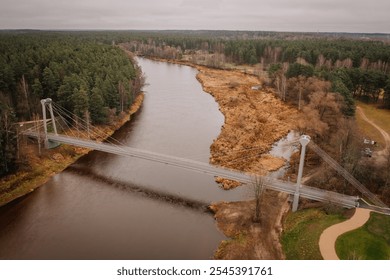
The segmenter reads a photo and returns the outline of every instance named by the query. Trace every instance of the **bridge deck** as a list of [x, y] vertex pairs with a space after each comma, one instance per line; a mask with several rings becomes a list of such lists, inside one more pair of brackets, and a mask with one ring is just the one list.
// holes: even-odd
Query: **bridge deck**
[[[200, 162], [143, 150], [129, 147], [121, 146], [105, 143], [101, 143], [89, 140], [80, 139], [72, 137], [59, 135], [48, 133], [48, 140], [68, 144], [123, 156], [138, 158], [152, 161], [177, 167], [195, 171], [213, 176], [217, 176], [241, 182], [245, 184], [251, 184], [254, 180], [255, 175], [241, 172], [221, 167], [213, 166], [207, 163]], [[334, 192], [327, 191], [302, 185], [300, 189], [300, 196], [317, 201], [330, 202], [346, 207], [350, 208], [359, 206], [358, 197], [345, 195]], [[283, 192], [290, 194], [294, 194], [296, 189], [296, 185], [292, 183], [268, 177], [265, 180], [266, 187], [273, 190]], [[39, 136], [34, 132], [26, 132], [27, 135], [34, 137]]]

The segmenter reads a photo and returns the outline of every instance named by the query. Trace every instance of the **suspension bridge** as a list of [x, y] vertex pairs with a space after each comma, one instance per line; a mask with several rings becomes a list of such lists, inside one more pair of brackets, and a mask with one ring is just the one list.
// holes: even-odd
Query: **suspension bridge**
[[[125, 146], [115, 140], [117, 142], [91, 140], [89, 137], [98, 138], [96, 128], [92, 127], [87, 123], [70, 112], [54, 103], [51, 99], [45, 99], [41, 101], [43, 114], [43, 121], [36, 125], [23, 131], [23, 134], [38, 139], [43, 139], [45, 143], [46, 148], [51, 148], [63, 144], [67, 144], [71, 145], [128, 157], [138, 158], [180, 168], [237, 181], [246, 184], [253, 184], [256, 174], [250, 174], [218, 166], [214, 166], [207, 163], [196, 161], [144, 150]], [[390, 209], [381, 201], [327, 154], [310, 140], [309, 136], [303, 136], [298, 140], [302, 146], [297, 183], [294, 183], [269, 177], [263, 177], [263, 181], [267, 189], [283, 192], [293, 196], [293, 211], [297, 211], [299, 198], [301, 197], [317, 201], [333, 203], [348, 208], [367, 206], [369, 204], [357, 196], [351, 196], [308, 186], [301, 184], [302, 173], [304, 162], [306, 146], [309, 146], [336, 170], [341, 175], [361, 192], [373, 205], [376, 209], [382, 212], [390, 214]], [[68, 124], [70, 121], [76, 123], [76, 127], [79, 127], [84, 131], [81, 138], [79, 128], [75, 134]], [[57, 126], [61, 126], [61, 130], [70, 132], [69, 135], [59, 134]], [[47, 118], [47, 110], [50, 114], [50, 119]]]

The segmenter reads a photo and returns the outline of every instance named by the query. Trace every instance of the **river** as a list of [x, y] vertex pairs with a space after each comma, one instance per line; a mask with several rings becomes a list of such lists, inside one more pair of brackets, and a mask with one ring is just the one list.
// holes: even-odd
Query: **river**
[[[32, 193], [5, 206], [0, 208], [0, 259], [210, 259], [219, 243], [225, 237], [218, 230], [212, 215], [205, 210], [209, 202], [225, 200], [242, 200], [246, 195], [244, 190], [226, 192], [218, 188], [212, 176], [146, 161], [106, 154], [94, 151], [83, 157], [63, 172], [54, 176], [44, 185]], [[139, 58], [138, 62], [146, 75], [145, 98], [143, 106], [134, 119], [113, 135], [125, 145], [146, 150], [207, 162], [209, 158], [209, 148], [214, 138], [218, 136], [224, 120], [213, 98], [202, 91], [201, 86], [196, 79], [196, 70], [190, 67], [159, 62]]]

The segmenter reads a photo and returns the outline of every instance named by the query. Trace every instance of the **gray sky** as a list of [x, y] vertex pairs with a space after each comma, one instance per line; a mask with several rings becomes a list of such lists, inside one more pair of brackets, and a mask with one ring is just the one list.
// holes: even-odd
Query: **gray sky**
[[390, 0], [243, 0], [163, 0], [159, 1], [145, 0], [0, 0], [0, 29], [17, 29], [21, 28], [44, 29], [197, 29], [250, 30], [285, 31], [317, 31], [324, 32], [328, 31], [351, 32], [390, 33]]

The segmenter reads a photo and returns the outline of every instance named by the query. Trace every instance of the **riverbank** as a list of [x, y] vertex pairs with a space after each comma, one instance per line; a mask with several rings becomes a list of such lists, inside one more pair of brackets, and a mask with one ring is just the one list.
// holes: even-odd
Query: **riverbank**
[[[286, 135], [290, 131], [294, 129], [298, 115], [298, 110], [285, 104], [274, 96], [273, 90], [269, 88], [259, 89], [251, 88], [262, 83], [256, 76], [235, 71], [212, 69], [197, 65], [198, 72], [197, 78], [202, 85], [204, 90], [212, 95], [218, 103], [221, 111], [226, 118], [220, 134], [210, 148], [211, 154], [210, 163], [251, 173], [264, 175], [280, 168], [285, 164], [285, 160], [271, 156], [268, 153], [274, 143]], [[289, 208], [288, 197], [284, 194], [268, 191], [262, 197], [260, 223], [254, 223], [253, 218], [255, 206], [254, 200], [228, 203], [215, 203], [211, 207], [215, 214], [218, 226], [230, 240], [222, 242], [215, 254], [215, 259], [283, 259], [284, 255], [280, 243], [280, 236], [282, 229], [282, 220]], [[235, 182], [220, 180], [223, 188], [228, 189], [236, 186]]]
[[[24, 163], [21, 171], [1, 179], [0, 182], [0, 207], [35, 190], [49, 180], [54, 175], [61, 172], [67, 167], [76, 161], [82, 156], [90, 152], [90, 150], [66, 145], [62, 145], [56, 149], [50, 150], [46, 150], [42, 149], [40, 157], [39, 155], [38, 148], [36, 143], [28, 143], [28, 139], [25, 139], [21, 146], [22, 151], [21, 155], [23, 158]], [[129, 110], [118, 117], [112, 125], [99, 127], [106, 137], [110, 137], [115, 131], [131, 120], [131, 117], [141, 108], [145, 94], [142, 93], [137, 96]], [[105, 139], [95, 139], [102, 142]]]

